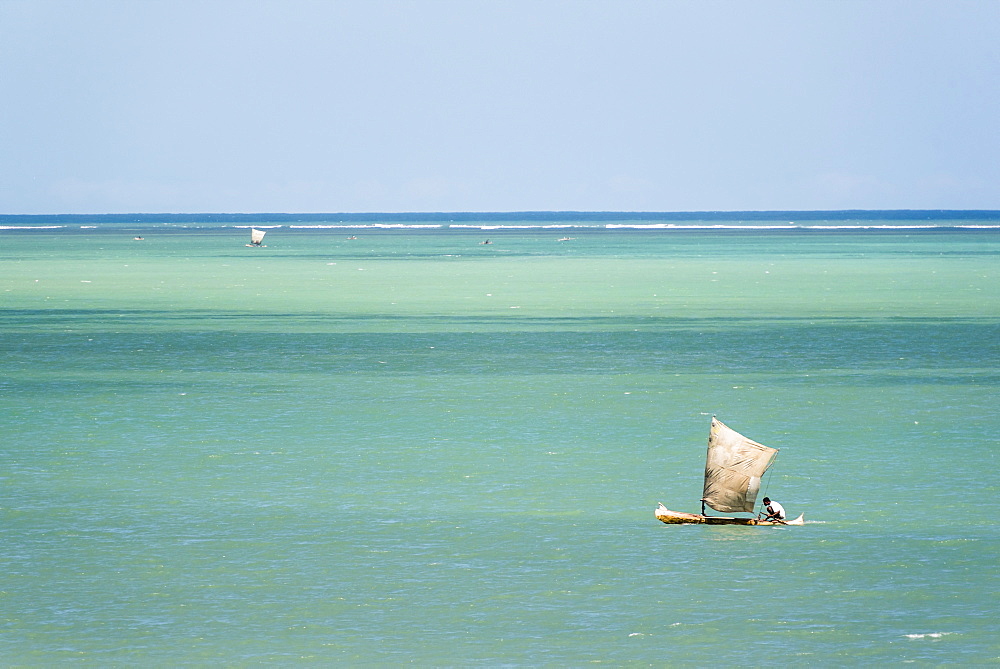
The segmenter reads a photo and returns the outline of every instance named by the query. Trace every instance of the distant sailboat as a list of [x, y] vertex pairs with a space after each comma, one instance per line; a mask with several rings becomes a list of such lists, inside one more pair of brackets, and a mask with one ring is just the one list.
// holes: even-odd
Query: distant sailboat
[[668, 510], [661, 502], [655, 511], [656, 519], [668, 524], [686, 524], [690, 523], [756, 525], [804, 525], [803, 514], [793, 520], [775, 521], [750, 518], [705, 516], [704, 511], [705, 504], [720, 512], [753, 512], [763, 475], [773, 462], [778, 450], [758, 443], [731, 429], [713, 416], [711, 426], [706, 461], [702, 502], [702, 515]]
[[261, 246], [266, 232], [259, 230], [255, 228], [251, 228], [251, 243], [246, 246]]

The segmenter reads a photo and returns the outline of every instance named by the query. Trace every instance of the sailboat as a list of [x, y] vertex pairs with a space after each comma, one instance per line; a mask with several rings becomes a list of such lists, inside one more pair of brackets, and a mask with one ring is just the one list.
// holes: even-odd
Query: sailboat
[[713, 416], [710, 431], [707, 451], [701, 514], [670, 511], [661, 502], [655, 510], [656, 519], [668, 524], [690, 524], [695, 523], [737, 525], [804, 525], [804, 514], [793, 520], [779, 521], [750, 518], [705, 516], [705, 505], [724, 513], [754, 512], [757, 496], [763, 475], [773, 462], [778, 450], [756, 442], [730, 428]]
[[261, 246], [265, 235], [267, 231], [262, 231], [255, 228], [251, 228], [251, 243], [246, 246]]

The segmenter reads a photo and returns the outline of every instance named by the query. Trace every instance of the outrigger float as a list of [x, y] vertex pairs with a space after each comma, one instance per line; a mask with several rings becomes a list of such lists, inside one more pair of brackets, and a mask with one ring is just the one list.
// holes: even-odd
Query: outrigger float
[[705, 505], [724, 513], [754, 512], [762, 476], [772, 464], [779, 450], [758, 443], [731, 429], [713, 416], [711, 425], [707, 452], [701, 514], [672, 511], [660, 503], [655, 511], [655, 518], [667, 524], [758, 525], [804, 525], [804, 514], [792, 520], [779, 521], [750, 518], [709, 516], [705, 514]]

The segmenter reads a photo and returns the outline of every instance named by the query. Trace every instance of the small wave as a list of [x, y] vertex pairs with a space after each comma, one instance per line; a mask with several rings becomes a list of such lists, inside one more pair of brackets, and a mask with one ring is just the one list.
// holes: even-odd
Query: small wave
[[448, 227], [452, 229], [489, 230], [556, 230], [569, 229], [578, 230], [582, 229], [601, 230], [609, 226], [580, 223], [568, 223], [566, 224], [449, 224]]
[[824, 225], [802, 226], [803, 229], [812, 230], [872, 230], [905, 231], [915, 230], [920, 231], [948, 230], [969, 229], [978, 229], [993, 230], [1000, 229], [1000, 225], [945, 225], [925, 224], [903, 225], [872, 225]]
[[916, 225], [815, 225], [806, 227], [809, 229], [822, 230], [898, 230], [931, 229], [940, 226]]
[[289, 225], [289, 229], [392, 229], [441, 229], [445, 224], [405, 224], [401, 223], [397, 224], [389, 223], [357, 224], [338, 223], [338, 224], [298, 225]]
[[[465, 224], [451, 224], [448, 228], [455, 229], [492, 230], [510, 230], [533, 229], [543, 229], [550, 226], [532, 225], [513, 225]], [[575, 227], [573, 226], [562, 226], [565, 227]]]
[[793, 229], [788, 225], [719, 224], [685, 224], [663, 223], [648, 224], [630, 223], [618, 223], [605, 225], [608, 230], [615, 229], [656, 230], [664, 229], [671, 230], [784, 230]]
[[61, 229], [67, 226], [60, 225], [40, 226], [6, 226], [0, 225], [0, 230], [42, 230]]
[[949, 635], [954, 634], [954, 632], [936, 632], [934, 633], [922, 633], [908, 634], [904, 635], [905, 638], [914, 639], [934, 638], [934, 639]]
[[923, 231], [946, 230], [974, 229], [985, 230], [1000, 230], [1000, 225], [984, 224], [957, 224], [951, 225], [921, 224], [901, 225], [879, 224], [825, 225], [804, 225], [791, 223], [782, 225], [726, 224], [719, 224], [633, 223], [614, 223], [605, 225], [606, 229], [665, 230], [748, 230], [773, 231], [777, 230], [832, 231], [864, 231], [868, 230], [901, 231]]

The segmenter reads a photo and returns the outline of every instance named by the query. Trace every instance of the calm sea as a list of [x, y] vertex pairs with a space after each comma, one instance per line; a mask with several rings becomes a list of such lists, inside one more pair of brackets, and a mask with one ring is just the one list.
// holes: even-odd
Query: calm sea
[[[0, 229], [0, 662], [6, 665], [411, 664], [427, 666], [629, 666], [967, 664], [1000, 662], [997, 477], [1000, 423], [1000, 223], [996, 222], [897, 220], [738, 222], [364, 222], [347, 224], [103, 222]], [[653, 518], [655, 504], [697, 512], [711, 415], [781, 452], [763, 490], [808, 524], [776, 528], [665, 526]], [[251, 224], [267, 229], [266, 248], [246, 248]]]

